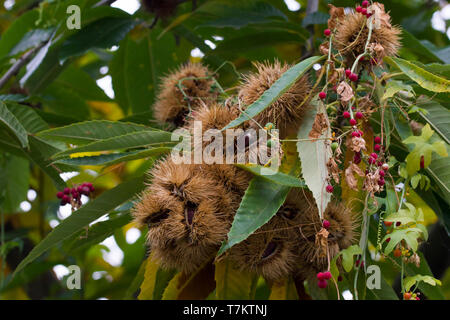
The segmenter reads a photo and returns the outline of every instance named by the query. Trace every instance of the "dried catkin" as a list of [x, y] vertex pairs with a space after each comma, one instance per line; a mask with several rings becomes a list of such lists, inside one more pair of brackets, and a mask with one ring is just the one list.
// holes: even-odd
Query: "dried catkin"
[[[276, 128], [280, 130], [280, 138], [284, 138], [291, 134], [296, 134], [299, 126], [306, 112], [310, 106], [308, 96], [311, 90], [311, 86], [306, 75], [298, 80], [291, 88], [280, 97], [270, 106], [253, 118], [262, 126], [269, 122], [274, 124]], [[282, 65], [278, 60], [273, 63], [266, 62], [253, 64], [258, 71], [255, 73], [251, 73], [245, 76], [239, 92], [239, 98], [244, 109], [261, 97], [261, 95], [273, 85], [291, 66], [286, 64]], [[249, 121], [250, 125], [256, 128], [260, 128], [252, 121]]]
[[[359, 13], [353, 12], [348, 14], [343, 14], [336, 18], [336, 29], [335, 36], [333, 40], [333, 47], [338, 50], [341, 55], [345, 57], [348, 65], [351, 66], [357, 57], [364, 52], [369, 33], [369, 29], [367, 25], [367, 17]], [[368, 48], [372, 56], [379, 62], [386, 56], [395, 56], [400, 48], [400, 38], [401, 30], [397, 27], [391, 25], [391, 17], [385, 12], [384, 5], [379, 3], [374, 3], [373, 8], [376, 8], [377, 12], [374, 18], [373, 30]]]
[[214, 257], [220, 245], [225, 238], [231, 225], [232, 218], [239, 204], [235, 197], [226, 188], [208, 175], [197, 165], [174, 164], [170, 158], [160, 162], [160, 163], [151, 170], [152, 183], [144, 192], [133, 210], [135, 221], [142, 225], [147, 225], [149, 229], [147, 239], [150, 249], [165, 268], [174, 268], [187, 272], [191, 272]]
[[207, 106], [216, 101], [218, 95], [218, 91], [214, 89], [214, 82], [213, 73], [206, 67], [198, 63], [189, 63], [182, 66], [177, 70], [162, 78], [156, 102], [154, 105], [154, 115], [157, 120], [163, 123], [170, 123], [176, 127], [180, 127], [184, 125], [187, 117], [191, 111], [203, 106]]

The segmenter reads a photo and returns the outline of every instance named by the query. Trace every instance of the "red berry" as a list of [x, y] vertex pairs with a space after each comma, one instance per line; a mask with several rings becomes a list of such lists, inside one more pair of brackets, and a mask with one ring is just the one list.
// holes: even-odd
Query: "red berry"
[[62, 199], [64, 195], [65, 194], [61, 191], [60, 191], [56, 194], [57, 198]]
[[368, 160], [369, 164], [375, 164], [376, 163], [376, 159], [375, 159], [371, 157], [370, 156]]
[[324, 275], [324, 273], [320, 272], [317, 274], [317, 278], [320, 282], [320, 280], [325, 280]]
[[361, 13], [363, 8], [361, 6], [357, 6], [356, 8], [356, 12]]
[[81, 185], [77, 187], [77, 191], [78, 193], [82, 193], [82, 190], [83, 186]]
[[360, 112], [356, 112], [355, 117], [358, 119], [362, 119], [363, 118], [363, 114]]
[[425, 168], [424, 156], [422, 155], [420, 159], [420, 168], [423, 169]]
[[381, 145], [377, 144], [374, 146], [374, 150], [377, 152], [379, 152], [381, 149]]
[[367, 8], [369, 5], [369, 1], [365, 0], [362, 2], [362, 7], [365, 8]]
[[387, 163], [383, 163], [385, 164], [381, 164], [383, 165], [381, 166], [384, 171], [387, 172], [389, 169], [389, 165]]
[[96, 189], [94, 188], [92, 183], [86, 183], [86, 185], [90, 190], [92, 192]]
[[345, 71], [346, 77], [350, 77], [350, 76], [352, 73], [350, 69], [346, 69]]
[[85, 186], [83, 186], [81, 192], [81, 194], [88, 195], [89, 195], [90, 191], [89, 187]]
[[377, 157], [379, 156], [375, 153], [371, 153], [371, 155], [370, 156], [375, 159], [379, 158]]
[[384, 178], [380, 178], [378, 181], [378, 185], [380, 186], [384, 186], [385, 185], [385, 181]]
[[330, 36], [331, 34], [331, 30], [329, 29], [325, 29], [324, 32], [325, 37], [326, 36]]
[[71, 190], [71, 189], [66, 187], [65, 189], [64, 187], [63, 193], [66, 195], [70, 194]]
[[323, 224], [323, 228], [328, 229], [330, 226], [330, 222], [328, 220], [324, 220], [322, 226]]
[[357, 74], [352, 73], [349, 78], [351, 81], [356, 82], [357, 82], [359, 78]]
[[323, 274], [324, 275], [324, 279], [326, 280], [330, 280], [332, 277], [331, 273], [328, 271]]
[[328, 193], [332, 193], [334, 190], [333, 186], [332, 185], [328, 185], [326, 186], [326, 190]]
[[354, 126], [355, 124], [356, 126], [357, 122], [356, 120], [352, 118], [352, 119], [349, 120], [350, 125]]
[[363, 15], [367, 15], [367, 9], [365, 8], [363, 8], [361, 12]]
[[381, 141], [381, 137], [377, 136], [374, 138], [374, 142], [377, 144], [380, 144], [382, 140]]
[[323, 100], [326, 98], [326, 93], [324, 92], [320, 92], [319, 94], [319, 98]]
[[70, 201], [70, 197], [68, 195], [64, 195], [62, 198], [62, 202], [69, 203]]
[[357, 131], [353, 131], [352, 133], [352, 137], [359, 137], [362, 135]]
[[355, 266], [358, 267], [359, 267], [360, 261], [358, 258], [355, 262]]
[[366, 15], [367, 18], [370, 18], [372, 15], [372, 13], [367, 12]]
[[79, 197], [79, 193], [76, 191], [74, 192], [72, 192], [72, 196], [75, 200], [76, 199]]
[[351, 116], [349, 112], [345, 111], [344, 113], [343, 111], [343, 117], [347, 119], [351, 117], [349, 116]]
[[386, 241], [385, 239], [386, 243], [389, 243], [391, 240], [390, 236], [388, 239], [387, 237]]
[[394, 222], [388, 221], [384, 221], [385, 226], [390, 227], [393, 223]]
[[396, 225], [397, 227], [401, 225], [401, 222], [399, 221], [395, 223], [397, 224]]
[[318, 283], [318, 287], [322, 289], [326, 288], [327, 286], [327, 281], [325, 280], [319, 280]]
[[379, 175], [382, 177], [386, 176], [385, 175], [385, 173], [382, 169], [380, 172], [379, 170]]

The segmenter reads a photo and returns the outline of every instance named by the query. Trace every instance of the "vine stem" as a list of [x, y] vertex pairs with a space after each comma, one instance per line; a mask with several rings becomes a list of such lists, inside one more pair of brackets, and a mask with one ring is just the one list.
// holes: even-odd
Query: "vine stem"
[[[364, 52], [358, 56], [352, 66], [351, 71], [353, 74], [356, 69], [361, 58], [362, 58], [367, 55], [368, 51], [368, 47], [370, 43], [372, 35], [373, 29], [373, 17], [371, 17], [369, 21], [368, 30], [369, 28], [368, 37], [365, 46]], [[353, 104], [356, 99], [355, 97], [349, 105], [349, 112], [352, 118], [354, 117], [353, 114], [352, 108]]]
[[0, 288], [3, 288], [4, 282], [4, 276], [6, 264], [6, 255], [4, 254], [5, 250], [5, 241], [4, 237], [5, 237], [4, 217], [4, 212], [1, 208], [0, 210], [1, 220], [0, 222], [1, 226], [1, 234], [0, 238], [1, 244], [0, 249], [1, 247], [1, 255], [0, 257], [1, 261], [0, 280]]
[[[368, 205], [369, 193], [366, 194], [364, 209], [363, 210], [363, 223], [362, 236], [360, 242], [360, 248], [362, 249], [361, 260], [363, 263], [364, 261], [364, 267], [366, 266], [365, 259], [365, 255], [367, 243], [368, 233], [369, 228], [368, 227], [367, 218]], [[359, 300], [358, 299], [357, 280], [358, 278], [361, 261], [357, 268], [354, 280], [354, 284], [355, 300]]]

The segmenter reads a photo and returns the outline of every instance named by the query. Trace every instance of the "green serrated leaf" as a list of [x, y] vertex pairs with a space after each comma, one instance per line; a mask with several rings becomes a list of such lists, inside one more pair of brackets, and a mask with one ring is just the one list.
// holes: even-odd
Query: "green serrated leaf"
[[259, 99], [245, 109], [245, 111], [236, 119], [231, 122], [221, 130], [224, 130], [235, 127], [252, 118], [270, 106], [282, 95], [315, 64], [324, 58], [324, 56], [319, 57], [315, 56], [307, 59], [299, 63], [288, 70], [267, 90], [263, 93]]
[[402, 71], [410, 78], [417, 83], [422, 87], [430, 91], [435, 92], [450, 92], [450, 81], [446, 79], [433, 74], [427, 71], [408, 61], [404, 60], [400, 58], [390, 57], [386, 57], [385, 61], [390, 64], [398, 67]]
[[10, 110], [7, 108], [6, 104], [0, 101], [0, 124], [3, 124], [17, 139], [20, 143], [23, 148], [27, 148], [29, 144], [28, 141], [28, 137], [26, 129], [23, 126]]
[[27, 265], [44, 253], [83, 228], [93, 221], [104, 215], [126, 201], [132, 198], [137, 194], [144, 189], [144, 177], [139, 177], [123, 183], [112, 189], [105, 192], [95, 199], [89, 202], [63, 221], [49, 234], [39, 243], [33, 249], [21, 262], [14, 271], [14, 276], [18, 273]]
[[78, 144], [84, 144], [124, 135], [129, 133], [141, 131], [154, 131], [156, 130], [147, 126], [132, 123], [111, 121], [105, 120], [94, 120], [90, 121], [80, 122], [69, 125], [39, 132], [38, 136], [47, 139], [63, 141], [67, 143]]
[[[254, 177], [251, 181], [248, 188], [245, 193], [241, 202], [240, 206], [237, 211], [231, 228], [228, 234], [228, 240], [223, 243], [217, 255], [220, 255], [233, 246], [248, 238], [253, 232], [269, 221], [278, 210], [284, 202], [291, 187], [289, 187], [274, 183], [260, 177]], [[265, 198], [265, 202], [260, 200]]]
[[126, 149], [142, 147], [147, 147], [154, 144], [162, 144], [166, 143], [171, 144], [171, 133], [162, 131], [138, 131], [102, 140], [97, 141], [86, 145], [60, 152], [54, 155], [53, 158], [57, 159], [62, 158], [71, 154], [85, 152], [104, 151]]
[[275, 183], [286, 186], [300, 188], [305, 188], [306, 184], [300, 179], [290, 175], [280, 172], [274, 171], [273, 169], [254, 164], [236, 164], [237, 167], [241, 168], [250, 172], [257, 176]]

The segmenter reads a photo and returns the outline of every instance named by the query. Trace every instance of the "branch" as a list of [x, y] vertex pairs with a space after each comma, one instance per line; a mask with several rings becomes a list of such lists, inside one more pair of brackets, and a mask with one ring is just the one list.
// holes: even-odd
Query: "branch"
[[18, 73], [20, 69], [24, 66], [35, 53], [37, 51], [47, 42], [43, 42], [38, 46], [30, 50], [21, 56], [10, 68], [3, 76], [0, 80], [0, 89], [8, 82], [11, 77]]
[[117, 0], [102, 0], [100, 1], [94, 5], [93, 4], [93, 8], [105, 5], [109, 6], [114, 2]]

